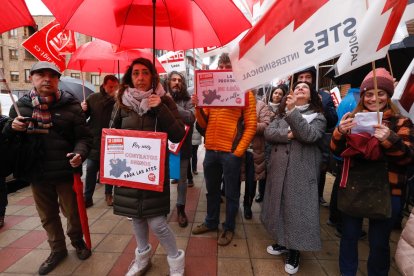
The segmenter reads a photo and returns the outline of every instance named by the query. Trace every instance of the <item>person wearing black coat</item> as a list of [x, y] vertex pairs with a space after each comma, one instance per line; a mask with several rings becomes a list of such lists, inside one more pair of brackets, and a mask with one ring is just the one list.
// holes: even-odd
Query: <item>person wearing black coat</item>
[[[176, 105], [171, 97], [167, 96], [161, 84], [155, 67], [148, 59], [138, 58], [133, 61], [122, 79], [122, 86], [117, 95], [117, 100], [113, 110], [110, 125], [118, 129], [123, 129], [158, 132], [165, 132], [169, 140], [174, 143], [180, 142], [185, 134], [184, 125], [178, 112]], [[175, 237], [167, 222], [166, 216], [170, 211], [170, 191], [168, 158], [165, 158], [163, 191], [159, 192], [141, 189], [116, 186], [114, 190], [114, 214], [132, 217], [132, 224], [137, 244], [135, 251], [135, 256], [126, 275], [143, 275], [151, 267], [151, 246], [149, 242], [149, 227], [159, 240], [167, 254], [167, 259], [170, 269], [170, 275], [184, 275], [185, 259], [185, 254], [183, 250], [178, 250]], [[157, 88], [153, 91], [152, 84]]]
[[23, 166], [29, 169], [21, 173], [21, 177], [31, 182], [31, 186], [36, 207], [44, 229], [46, 230], [51, 251], [49, 257], [41, 264], [38, 273], [44, 275], [52, 271], [68, 254], [66, 246], [65, 237], [59, 213], [60, 209], [67, 219], [67, 233], [79, 259], [86, 260], [91, 254], [91, 250], [86, 247], [83, 236], [75, 193], [73, 189], [73, 168], [81, 168], [82, 163], [88, 155], [92, 140], [89, 130], [86, 124], [85, 116], [77, 99], [69, 93], [57, 89], [61, 73], [54, 64], [47, 62], [39, 62], [34, 64], [30, 72], [30, 79], [34, 87], [30, 92], [18, 100], [17, 104], [21, 117], [12, 106], [10, 113], [10, 118], [3, 130], [3, 134], [10, 137], [25, 139], [25, 144], [34, 145], [30, 154], [35, 158], [19, 160], [19, 166]]
[[[85, 113], [87, 118], [89, 118], [88, 122], [93, 138], [93, 144], [87, 160], [87, 165], [85, 183], [85, 190], [84, 194], [85, 204], [87, 208], [93, 206], [93, 195], [97, 181], [97, 177], [100, 167], [100, 153], [102, 130], [104, 128], [108, 128], [111, 115], [115, 102], [114, 98], [119, 85], [119, 80], [113, 75], [106, 75], [98, 93], [93, 93], [81, 104], [82, 108]], [[112, 193], [113, 189], [113, 185], [105, 185], [105, 199], [108, 206], [113, 206], [113, 198]]]

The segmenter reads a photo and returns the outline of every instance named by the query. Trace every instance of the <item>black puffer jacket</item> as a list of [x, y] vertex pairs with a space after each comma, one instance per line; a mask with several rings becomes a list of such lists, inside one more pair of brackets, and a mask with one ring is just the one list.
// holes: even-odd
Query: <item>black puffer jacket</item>
[[[30, 170], [27, 170], [21, 177], [31, 182], [35, 182], [47, 180], [60, 181], [72, 181], [73, 177], [73, 171], [66, 156], [67, 154], [72, 152], [80, 154], [85, 161], [91, 147], [92, 139], [89, 129], [86, 125], [85, 115], [81, 109], [80, 102], [69, 93], [62, 91], [60, 100], [50, 106], [49, 110], [51, 114], [53, 126], [49, 130], [49, 134], [29, 134], [15, 131], [11, 129], [12, 120], [18, 116], [13, 106], [10, 111], [10, 119], [3, 130], [3, 133], [8, 136], [19, 135], [25, 136], [27, 143], [33, 144], [36, 152], [28, 153], [35, 158], [29, 161], [33, 163]], [[29, 95], [25, 95], [16, 102], [23, 117], [31, 117], [33, 110], [32, 102]]]
[[[184, 125], [177, 110], [177, 106], [171, 98], [164, 95], [161, 99], [161, 103], [155, 110], [154, 108], [142, 116], [133, 111], [120, 108], [115, 104], [112, 117], [113, 119], [113, 127], [123, 129], [147, 131], [155, 131], [155, 125], [157, 132], [166, 132], [169, 140], [175, 143], [179, 142], [183, 138], [185, 133], [184, 129]], [[152, 217], [162, 215], [167, 215], [170, 211], [169, 161], [167, 153], [165, 163], [164, 185], [163, 192], [150, 191], [146, 190], [123, 187], [115, 187], [114, 192], [114, 214], [131, 217], [140, 218]]]
[[100, 150], [101, 142], [102, 128], [108, 128], [111, 115], [113, 108], [115, 102], [113, 98], [109, 96], [106, 92], [102, 91], [101, 92], [92, 94], [86, 99], [87, 107], [86, 116], [89, 117], [88, 125], [90, 128], [93, 138], [93, 142], [91, 150], [89, 154], [88, 158], [96, 161], [100, 160]]

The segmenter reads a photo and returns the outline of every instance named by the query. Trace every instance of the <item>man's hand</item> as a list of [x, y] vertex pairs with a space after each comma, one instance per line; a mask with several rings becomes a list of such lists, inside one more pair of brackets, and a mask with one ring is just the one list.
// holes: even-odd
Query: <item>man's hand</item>
[[74, 168], [79, 167], [82, 163], [82, 159], [80, 155], [81, 154], [69, 153], [65, 156], [69, 158], [70, 158], [69, 162], [72, 167]]
[[24, 121], [24, 117], [20, 116], [18, 116], [12, 121], [12, 125], [11, 126], [14, 131], [25, 132], [27, 130], [28, 122], [26, 122]]
[[87, 103], [84, 101], [81, 102], [81, 107], [84, 112], [86, 112], [88, 110]]

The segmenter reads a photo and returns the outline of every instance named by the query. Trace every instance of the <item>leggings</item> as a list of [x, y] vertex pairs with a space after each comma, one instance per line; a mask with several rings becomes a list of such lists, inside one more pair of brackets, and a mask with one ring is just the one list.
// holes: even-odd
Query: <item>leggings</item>
[[137, 242], [138, 250], [142, 251], [146, 249], [149, 243], [149, 226], [157, 237], [165, 250], [168, 256], [173, 258], [178, 255], [178, 251], [175, 237], [167, 222], [166, 216], [158, 216], [156, 217], [139, 219], [135, 218], [132, 219], [135, 236]]

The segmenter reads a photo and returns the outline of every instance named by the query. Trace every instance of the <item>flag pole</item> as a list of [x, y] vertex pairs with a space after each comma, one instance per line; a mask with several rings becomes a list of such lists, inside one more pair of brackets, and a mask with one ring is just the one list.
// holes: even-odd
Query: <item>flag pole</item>
[[381, 123], [379, 111], [379, 105], [378, 92], [377, 79], [376, 74], [375, 61], [372, 61], [373, 76], [374, 82], [374, 93], [376, 100], [375, 102], [376, 104], [377, 120], [379, 125]]
[[389, 52], [387, 52], [386, 57], [387, 57], [387, 61], [389, 66], [391, 76], [394, 78], [394, 76], [391, 63], [390, 59]]

